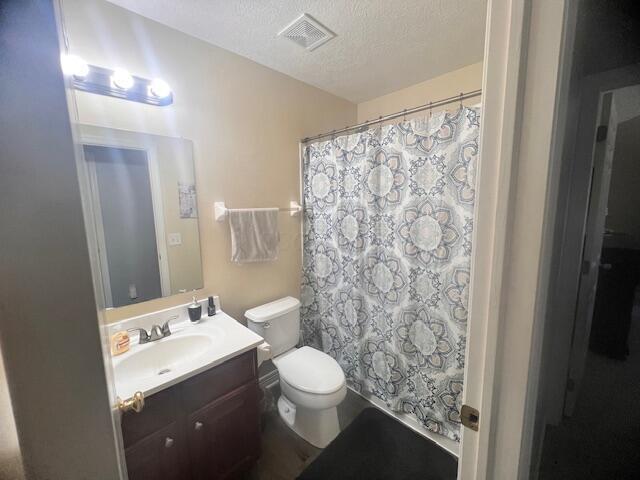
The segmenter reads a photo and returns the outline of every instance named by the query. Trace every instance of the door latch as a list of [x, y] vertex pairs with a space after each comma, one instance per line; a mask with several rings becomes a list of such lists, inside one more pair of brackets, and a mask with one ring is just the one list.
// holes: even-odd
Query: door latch
[[479, 423], [479, 411], [476, 409], [468, 405], [463, 405], [460, 413], [461, 419], [462, 424], [466, 427], [474, 431], [478, 431]]

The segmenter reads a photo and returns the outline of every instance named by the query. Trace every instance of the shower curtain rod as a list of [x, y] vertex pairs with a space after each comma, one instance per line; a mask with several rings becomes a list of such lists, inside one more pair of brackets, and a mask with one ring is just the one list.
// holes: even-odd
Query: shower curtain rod
[[301, 140], [302, 144], [322, 138], [356, 130], [364, 129], [369, 126], [382, 122], [436, 107], [445, 105], [459, 101], [461, 102], [467, 99], [482, 95], [482, 89], [472, 91], [466, 92], [462, 92], [458, 95], [431, 102], [415, 107], [379, 117], [373, 120], [369, 120], [352, 126], [348, 126], [341, 129], [335, 130], [310, 137], [306, 137]]

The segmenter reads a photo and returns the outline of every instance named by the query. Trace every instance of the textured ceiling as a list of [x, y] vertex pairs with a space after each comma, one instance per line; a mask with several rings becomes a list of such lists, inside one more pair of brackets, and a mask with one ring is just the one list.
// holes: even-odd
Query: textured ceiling
[[[198, 38], [251, 59], [259, 63], [356, 103], [374, 98], [482, 60], [485, 20], [486, 0], [180, 0], [109, 0], [113, 3]], [[302, 13], [309, 13], [338, 36], [311, 53], [276, 34]]]

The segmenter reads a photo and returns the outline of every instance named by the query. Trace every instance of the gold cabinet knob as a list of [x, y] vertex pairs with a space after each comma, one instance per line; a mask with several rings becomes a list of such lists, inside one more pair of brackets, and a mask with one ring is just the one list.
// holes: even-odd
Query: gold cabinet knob
[[131, 398], [124, 400], [117, 398], [117, 405], [118, 409], [122, 412], [135, 411], [133, 412], [139, 413], [143, 410], [145, 401], [144, 400], [144, 394], [138, 390]]

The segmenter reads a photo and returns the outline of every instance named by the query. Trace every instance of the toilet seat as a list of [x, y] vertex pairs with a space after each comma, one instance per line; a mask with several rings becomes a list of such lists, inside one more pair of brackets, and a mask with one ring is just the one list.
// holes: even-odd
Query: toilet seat
[[281, 378], [291, 387], [302, 392], [323, 395], [335, 393], [345, 386], [344, 372], [334, 359], [325, 353], [307, 346], [291, 350], [273, 359]]

